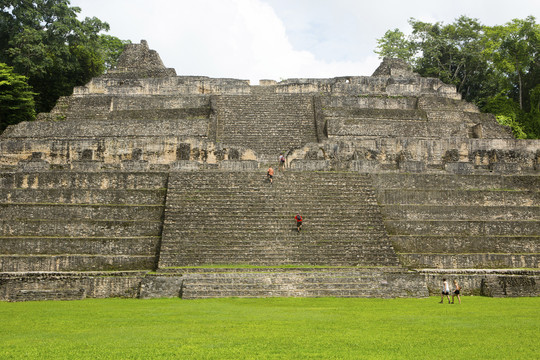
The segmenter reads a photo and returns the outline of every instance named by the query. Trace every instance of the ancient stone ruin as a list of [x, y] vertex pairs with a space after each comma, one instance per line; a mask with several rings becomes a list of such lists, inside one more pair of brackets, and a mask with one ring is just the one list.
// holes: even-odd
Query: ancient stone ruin
[[[475, 106], [461, 100], [454, 87], [433, 78], [421, 78], [400, 61], [386, 58], [372, 76], [355, 76], [326, 79], [290, 79], [278, 82], [266, 80], [256, 87], [243, 80], [182, 76], [164, 66], [158, 54], [143, 41], [127, 46], [117, 68], [75, 89], [72, 96], [61, 98], [54, 109], [36, 120], [9, 127], [0, 137], [0, 299], [10, 301], [104, 297], [156, 297], [179, 296], [186, 299], [212, 297], [328, 296], [351, 297], [420, 297], [439, 293], [440, 278], [458, 279], [467, 294], [494, 296], [539, 296], [540, 204], [540, 140], [515, 140], [508, 128], [499, 125], [491, 114], [481, 114]], [[297, 233], [293, 216], [299, 211], [305, 219], [302, 232]], [[264, 180], [268, 166], [277, 168], [272, 186]], [[280, 152], [286, 156], [286, 170], [277, 169]]]

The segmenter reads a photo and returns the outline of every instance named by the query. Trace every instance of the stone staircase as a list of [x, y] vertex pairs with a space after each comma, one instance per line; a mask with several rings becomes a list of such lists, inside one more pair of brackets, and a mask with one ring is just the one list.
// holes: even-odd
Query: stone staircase
[[427, 288], [424, 282], [414, 274], [404, 272], [398, 269], [380, 268], [367, 269], [349, 268], [294, 268], [284, 269], [274, 268], [244, 269], [182, 269], [183, 273], [181, 296], [185, 299], [231, 297], [359, 297], [381, 297], [388, 298], [392, 297], [427, 296]]
[[448, 269], [471, 268], [531, 268], [535, 269], [539, 268], [538, 255], [540, 251], [540, 176], [463, 175], [405, 174], [380, 174], [373, 176], [388, 233], [404, 266], [419, 268], [441, 268]]
[[259, 155], [259, 160], [268, 161], [276, 161], [280, 153], [302, 145], [306, 143], [317, 141], [314, 117], [313, 97], [308, 95], [278, 94], [266, 94], [262, 90], [253, 95], [227, 95], [215, 96], [213, 104], [217, 123], [217, 141], [224, 144], [242, 146], [252, 149]]
[[[273, 185], [266, 183], [264, 172], [234, 172], [202, 171], [195, 173], [175, 173], [170, 176], [159, 268], [194, 266], [218, 264], [248, 264], [260, 266], [301, 265], [366, 266], [398, 266], [397, 258], [386, 234], [374, 193], [367, 176], [352, 173], [296, 172], [277, 173]], [[297, 233], [294, 218], [297, 211], [304, 216], [303, 232]]]
[[3, 173], [0, 179], [0, 272], [27, 272], [128, 270], [153, 269], [156, 265], [156, 256], [159, 247], [166, 190], [167, 175], [160, 173], [115, 173], [38, 172], [34, 173]]

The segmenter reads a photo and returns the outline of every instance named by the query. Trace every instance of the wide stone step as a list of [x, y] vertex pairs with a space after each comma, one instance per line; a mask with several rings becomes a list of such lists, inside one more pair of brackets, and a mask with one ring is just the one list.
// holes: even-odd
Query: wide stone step
[[56, 203], [67, 204], [123, 204], [146, 205], [164, 205], [166, 189], [154, 190], [118, 190], [108, 189], [104, 190], [98, 189], [6, 189], [0, 189], [0, 203], [25, 203], [52, 204]]
[[43, 301], [62, 300], [66, 301], [81, 300], [85, 298], [86, 294], [84, 288], [78, 289], [57, 289], [45, 290], [39, 289], [35, 290], [31, 289], [25, 290], [19, 290], [11, 297], [10, 301], [14, 301], [18, 302], [23, 301]]
[[61, 139], [65, 141], [76, 139], [118, 137], [129, 137], [144, 136], [149, 137], [180, 136], [203, 137], [207, 135], [208, 125], [208, 119], [204, 117], [198, 118], [167, 118], [159, 119], [159, 127], [152, 118], [124, 119], [118, 119], [112, 120], [108, 119], [106, 114], [96, 116], [92, 114], [85, 114], [79, 117], [73, 116], [67, 121], [36, 121], [23, 123], [21, 126], [15, 127], [10, 134], [10, 139], [28, 138], [28, 134], [40, 134], [41, 139], [48, 138]]
[[[301, 260], [305, 258], [306, 260], [316, 258], [323, 260], [329, 258], [352, 258], [356, 259], [361, 257], [365, 258], [380, 257], [386, 257], [388, 248], [383, 247], [373, 248], [375, 247], [352, 246], [343, 246], [341, 247], [323, 249], [316, 252], [308, 247], [294, 248], [295, 247], [285, 248], [275, 248], [269, 249], [253, 247], [252, 248], [232, 249], [218, 247], [214, 249], [205, 251], [175, 250], [171, 250], [167, 255], [178, 257], [184, 257], [213, 258], [226, 259], [230, 256], [246, 258], [254, 257], [253, 261], [260, 261], [261, 255], [265, 258], [288, 258]], [[342, 250], [343, 254], [336, 254], [336, 249]]]
[[160, 238], [156, 236], [155, 237], [111, 238], [101, 237], [97, 238], [83, 237], [78, 238], [66, 237], [0, 237], [0, 254], [8, 255], [9, 254], [49, 255], [58, 254], [67, 254], [112, 255], [145, 255], [147, 256], [156, 254]]
[[511, 176], [495, 175], [469, 175], [447, 174], [396, 174], [387, 173], [383, 174], [370, 174], [375, 186], [380, 189], [409, 190], [467, 190], [478, 191], [482, 190], [491, 191], [538, 191], [540, 188], [540, 176], [536, 175], [518, 175], [512, 174]]
[[133, 221], [79, 220], [57, 219], [55, 220], [23, 220], [19, 221], [5, 220], [0, 220], [0, 237], [24, 236], [29, 237], [33, 236], [44, 237], [130, 237], [153, 236], [161, 236], [162, 221]]
[[406, 253], [448, 253], [452, 254], [457, 253], [540, 253], [540, 236], [512, 236], [514, 235], [503, 236], [439, 235], [441, 236], [419, 235], [395, 235], [390, 237], [396, 251]]
[[101, 172], [57, 172], [17, 173], [3, 173], [0, 179], [0, 189], [72, 189], [78, 192], [87, 189], [95, 189], [104, 190], [108, 189], [119, 190], [164, 190], [167, 184], [167, 174], [147, 172], [143, 173]]
[[371, 191], [363, 189], [352, 189], [346, 192], [346, 189], [333, 187], [328, 189], [322, 189], [319, 191], [308, 191], [301, 189], [295, 190], [291, 189], [287, 190], [280, 189], [274, 182], [274, 185], [267, 184], [264, 188], [258, 189], [251, 189], [247, 190], [244, 188], [234, 189], [217, 187], [211, 190], [186, 188], [184, 192], [173, 194], [172, 200], [180, 201], [185, 200], [196, 200], [203, 199], [210, 197], [217, 202], [222, 201], [226, 201], [228, 197], [234, 196], [235, 198], [229, 200], [236, 201], [243, 199], [269, 199], [296, 200], [290, 196], [315, 196], [319, 199], [324, 200], [329, 200], [338, 199], [350, 202], [351, 193], [365, 201], [369, 200], [376, 202], [375, 194]]
[[258, 236], [253, 235], [245, 238], [239, 237], [225, 237], [221, 239], [217, 236], [210, 237], [206, 240], [196, 237], [168, 237], [164, 238], [165, 244], [161, 248], [168, 251], [180, 246], [192, 248], [204, 248], [213, 246], [218, 248], [227, 247], [232, 247], [245, 248], [262, 246], [265, 247], [271, 247], [275, 245], [278, 249], [281, 243], [286, 243], [289, 248], [296, 248], [301, 241], [311, 244], [319, 249], [323, 249], [326, 247], [333, 247], [353, 244], [377, 247], [384, 249], [388, 247], [390, 243], [382, 233], [380, 234], [360, 234], [348, 236], [341, 236], [338, 238], [330, 236], [318, 236], [300, 235], [276, 234], [273, 236], [264, 235]]
[[187, 299], [219, 297], [320, 297], [324, 296], [341, 297], [395, 297], [406, 296], [407, 291], [418, 296], [427, 296], [427, 288], [417, 275], [397, 272], [387, 273], [371, 270], [371, 274], [367, 272], [357, 272], [349, 270], [342, 270], [341, 272], [331, 271], [309, 272], [311, 271], [289, 272], [252, 273], [200, 274], [185, 274], [181, 290], [182, 298]]
[[280, 297], [303, 297], [307, 298], [312, 297], [330, 297], [353, 298], [370, 298], [381, 297], [374, 293], [366, 293], [366, 291], [348, 290], [321, 290], [313, 289], [312, 291], [274, 290], [269, 290], [263, 289], [259, 290], [245, 291], [240, 289], [228, 291], [212, 290], [200, 291], [194, 290], [192, 291], [188, 288], [182, 298], [189, 300], [190, 299], [200, 299], [223, 298], [227, 298], [231, 297], [236, 298], [257, 298]]
[[[279, 252], [267, 251], [257, 251], [256, 249], [233, 252], [234, 251], [219, 251], [204, 253], [206, 252], [198, 251], [191, 252], [187, 251], [183, 252], [174, 251], [167, 253], [167, 259], [160, 259], [160, 267], [205, 265], [216, 264], [249, 264], [261, 266], [262, 265], [305, 265], [307, 264], [324, 266], [330, 264], [337, 266], [398, 266], [398, 260], [394, 253], [386, 249], [342, 248], [344, 249], [334, 249], [334, 251], [318, 251], [298, 250], [290, 249]], [[342, 250], [339, 255], [336, 250]]]
[[462, 235], [477, 236], [484, 235], [495, 236], [499, 235], [522, 236], [537, 236], [540, 232], [540, 221], [498, 220], [489, 221], [479, 220], [389, 220], [385, 222], [389, 235]]
[[[241, 233], [254, 234], [267, 232], [272, 233], [278, 232], [283, 233], [289, 233], [296, 230], [296, 223], [290, 216], [284, 217], [273, 217], [269, 216], [265, 217], [220, 219], [213, 221], [198, 221], [196, 217], [186, 218], [192, 222], [182, 222], [180, 217], [175, 220], [169, 220], [165, 222], [166, 226], [174, 226], [173, 234], [176, 231], [187, 232], [193, 234], [199, 231], [207, 233], [229, 231], [234, 232], [233, 236], [237, 236]], [[343, 219], [313, 218], [309, 217], [304, 219], [302, 226], [303, 234], [317, 235], [313, 232], [318, 231], [325, 235], [331, 235], [338, 236], [341, 234], [349, 234], [359, 232], [367, 234], [372, 234], [384, 231], [384, 227], [375, 219], [370, 219], [358, 218], [359, 222], [349, 218]]]
[[385, 205], [383, 209], [386, 220], [442, 220], [451, 219], [452, 221], [463, 220], [540, 220], [540, 206], [484, 206], [480, 205], [458, 206], [447, 206], [441, 205]]
[[539, 258], [540, 259], [539, 253], [531, 254], [507, 253], [509, 254], [488, 253], [466, 254], [462, 253], [450, 254], [446, 254], [406, 253], [399, 253], [399, 257], [403, 265], [418, 268], [462, 269], [465, 268], [491, 269], [504, 268], [540, 268]]
[[331, 117], [343, 117], [355, 121], [363, 119], [377, 119], [391, 121], [391, 120], [398, 121], [427, 121], [427, 119], [425, 111], [416, 109], [380, 109], [352, 107], [348, 106], [346, 107], [325, 107], [324, 114]]
[[[182, 266], [190, 266], [194, 263], [207, 265], [214, 264], [254, 264], [258, 265], [267, 264], [275, 265], [292, 264], [307, 264], [328, 265], [329, 262], [336, 266], [338, 265], [357, 266], [361, 260], [362, 264], [367, 266], [363, 261], [368, 261], [370, 265], [377, 266], [377, 265], [396, 266], [395, 257], [388, 257], [384, 249], [367, 251], [363, 249], [344, 249], [348, 252], [340, 257], [330, 252], [327, 253], [323, 252], [313, 253], [298, 251], [267, 252], [255, 251], [234, 252], [232, 251], [203, 254], [199, 252], [173, 253], [167, 254]], [[385, 259], [380, 263], [376, 262]]]
[[379, 201], [387, 206], [392, 205], [407, 205], [418, 204], [420, 205], [455, 206], [540, 206], [540, 191], [510, 190], [506, 191], [502, 190], [426, 190], [391, 189], [393, 190], [384, 189], [379, 192]]
[[[196, 238], [196, 245], [202, 247], [245, 247], [254, 246], [277, 247], [281, 246], [296, 247], [304, 246], [329, 247], [341, 245], [362, 244], [365, 246], [375, 246], [384, 247], [390, 243], [387, 237], [379, 234], [381, 236], [370, 236], [346, 238], [344, 237], [327, 237], [323, 236], [317, 237], [315, 235], [305, 236], [303, 232], [297, 234], [295, 230], [293, 234], [271, 234], [263, 233], [259, 236], [230, 236], [222, 236], [218, 233], [211, 234], [207, 236]], [[188, 244], [193, 242], [196, 237], [190, 236], [179, 236], [167, 238], [167, 244], [162, 247], [167, 248], [170, 243], [171, 248]]]
[[[210, 185], [228, 184], [236, 187], [240, 187], [245, 184], [250, 182], [257, 183], [260, 179], [265, 177], [267, 168], [263, 168], [257, 171], [242, 172], [211, 170], [202, 170], [196, 173], [186, 174], [186, 178], [173, 178], [171, 185], [182, 184], [194, 184], [190, 180], [195, 179], [199, 179], [202, 187]], [[311, 181], [311, 185], [316, 188], [322, 188], [330, 186], [340, 185], [345, 186], [357, 184], [361, 184], [365, 185], [371, 182], [371, 178], [367, 175], [354, 173], [321, 171], [308, 173], [291, 171], [280, 171], [277, 169], [275, 176], [294, 181]], [[289, 184], [283, 183], [287, 187], [294, 188], [294, 182]], [[278, 165], [278, 154], [276, 154], [274, 165]], [[319, 180], [327, 180], [323, 183]]]
[[[232, 214], [228, 216], [221, 215], [227, 212], [206, 212], [191, 214], [186, 214], [170, 212], [166, 212], [169, 224], [178, 223], [180, 227], [185, 228], [204, 226], [207, 227], [233, 226], [262, 227], [274, 225], [275, 226], [288, 226], [294, 222], [294, 212], [282, 215], [270, 212], [269, 213], [263, 212], [256, 214], [252, 211], [245, 214]], [[380, 221], [377, 217], [364, 214], [359, 214], [355, 217], [354, 214], [346, 214], [349, 216], [327, 216], [324, 214], [313, 214], [306, 210], [302, 211], [304, 225], [308, 223], [314, 228], [362, 229], [370, 228], [376, 225], [380, 225]], [[185, 222], [185, 226], [181, 225]]]
[[192, 120], [200, 120], [205, 118], [208, 119], [211, 114], [211, 109], [208, 103], [208, 106], [198, 107], [167, 108], [144, 108], [116, 109], [109, 114], [108, 118], [111, 120], [149, 120], [178, 119], [183, 119], [187, 121]]
[[253, 260], [253, 257], [249, 258], [240, 258], [232, 260], [216, 258], [218, 259], [179, 257], [173, 262], [160, 262], [162, 268], [173, 267], [177, 265], [188, 266], [197, 266], [217, 264], [224, 264], [226, 263], [240, 265], [267, 266], [280, 266], [284, 265], [293, 266], [302, 266], [306, 265], [315, 266], [325, 266], [331, 263], [336, 266], [397, 266], [399, 262], [393, 259], [388, 259], [384, 257], [360, 257], [352, 259], [337, 258], [323, 259], [302, 259], [300, 260], [288, 258], [270, 258], [259, 261]]
[[0, 204], [0, 219], [11, 220], [32, 219], [41, 220], [69, 219], [74, 220], [86, 219], [99, 220], [118, 220], [141, 221], [145, 220], [154, 221], [158, 221], [162, 218], [164, 206], [160, 205], [157, 206], [153, 205], [107, 205], [55, 204]]
[[156, 260], [155, 256], [136, 256], [114, 255], [88, 255], [84, 254], [72, 255], [22, 255], [12, 254], [10, 255], [0, 255], [0, 272], [18, 272], [41, 271], [81, 271], [126, 270], [141, 270], [145, 269], [152, 270], [155, 266]]

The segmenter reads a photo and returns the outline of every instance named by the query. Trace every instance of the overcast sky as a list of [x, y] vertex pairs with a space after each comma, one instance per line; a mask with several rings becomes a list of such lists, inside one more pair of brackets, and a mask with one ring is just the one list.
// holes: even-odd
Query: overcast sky
[[96, 17], [109, 23], [111, 28], [108, 34], [137, 43], [142, 39], [147, 40], [150, 48], [158, 52], [166, 66], [174, 68], [178, 75], [193, 75], [245, 79], [256, 85], [259, 79], [314, 78], [371, 75], [380, 62], [374, 51], [377, 39], [382, 37], [387, 30], [397, 28], [407, 33], [410, 29], [407, 20], [412, 17], [422, 21], [450, 23], [462, 15], [479, 19], [481, 23], [488, 25], [503, 24], [515, 18], [524, 18], [533, 14], [540, 21], [540, 0], [457, 0], [449, 1], [425, 0], [177, 0], [72, 0], [71, 5], [82, 8], [81, 17]]

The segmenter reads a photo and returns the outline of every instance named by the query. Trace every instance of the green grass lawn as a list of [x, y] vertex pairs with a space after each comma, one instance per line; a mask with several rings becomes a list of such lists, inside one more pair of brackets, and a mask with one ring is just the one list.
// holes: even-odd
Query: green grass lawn
[[160, 299], [154, 300], [118, 299], [91, 299], [82, 301], [52, 302], [0, 303], [0, 359], [363, 359], [428, 359], [445, 358], [468, 359], [539, 359], [540, 319], [540, 298], [503, 298], [465, 297], [461, 305], [438, 304], [439, 299], [432, 297], [427, 299], [354, 299], [320, 298], [217, 299], [203, 300]]

